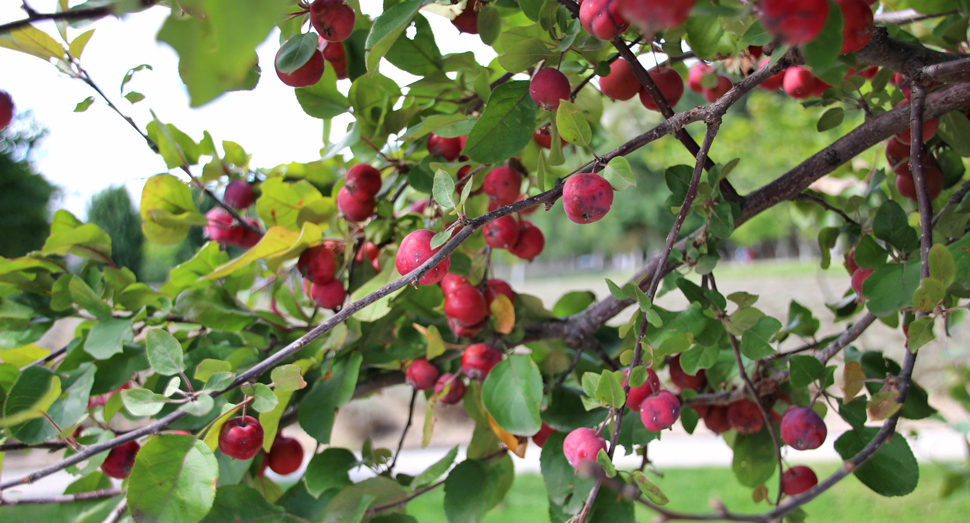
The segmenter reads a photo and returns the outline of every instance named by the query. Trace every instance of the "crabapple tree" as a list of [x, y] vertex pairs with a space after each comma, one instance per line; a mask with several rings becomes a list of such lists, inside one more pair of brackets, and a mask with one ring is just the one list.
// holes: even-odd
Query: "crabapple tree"
[[[108, 234], [59, 209], [43, 248], [16, 259], [0, 259], [0, 450], [65, 449], [61, 462], [0, 482], [0, 520], [24, 521], [30, 504], [58, 503], [68, 519], [184, 523], [254, 519], [409, 522], [408, 502], [443, 486], [448, 521], [478, 521], [510, 491], [518, 458], [539, 451], [552, 521], [633, 522], [636, 503], [666, 519], [804, 520], [804, 505], [852, 475], [879, 495], [904, 496], [916, 488], [919, 468], [905, 437], [895, 437], [898, 420], [931, 417], [928, 392], [912, 380], [919, 350], [953, 324], [970, 297], [970, 204], [963, 166], [970, 155], [970, 69], [967, 2], [828, 0], [389, 0], [382, 3], [338, 0], [64, 0], [42, 12], [39, 1], [23, 2], [24, 19], [0, 21], [0, 54], [25, 52], [92, 89], [78, 113], [97, 100], [118, 113], [117, 125], [139, 134], [169, 169], [163, 173], [131, 172], [145, 182], [140, 204], [144, 234], [155, 245], [178, 245], [197, 227], [209, 241], [153, 287], [113, 264]], [[259, 166], [233, 137], [191, 136], [169, 121], [128, 117], [129, 104], [153, 102], [126, 86], [139, 65], [121, 79], [91, 77], [83, 50], [111, 15], [124, 21], [147, 9], [165, 11], [156, 41], [173, 48], [192, 107], [272, 81], [290, 87], [304, 117], [328, 128], [337, 116], [351, 122], [344, 136], [321, 144], [318, 160]], [[541, 262], [546, 245], [556, 241], [535, 217], [554, 212], [571, 235], [639, 202], [629, 197], [638, 184], [664, 196], [672, 225], [653, 256], [603, 296], [566, 288], [552, 307], [493, 275], [496, 263]], [[851, 280], [828, 307], [812, 310], [792, 300], [787, 318], [764, 312], [754, 292], [718, 292], [719, 263], [737, 228], [770, 209], [796, 207], [815, 224], [822, 269], [843, 258]], [[396, 470], [401, 449], [330, 446], [336, 413], [349, 402], [400, 385], [412, 396], [404, 440], [417, 403], [425, 405], [422, 442], [431, 441], [438, 409], [464, 409], [475, 424], [462, 462], [455, 449], [415, 477]], [[678, 492], [663, 492], [645, 473], [652, 444], [671, 430], [713, 433], [731, 443], [736, 481], [764, 502], [759, 513], [683, 513], [665, 506]], [[793, 157], [761, 187], [741, 192], [740, 173], [765, 153], [759, 136], [748, 136], [744, 157], [723, 157], [716, 146], [752, 99], [809, 114], [829, 145], [803, 158]], [[868, 328], [903, 330], [907, 343], [900, 360], [852, 344]], [[690, 161], [672, 162], [654, 179], [630, 164], [664, 142], [681, 147]], [[844, 464], [826, 478], [800, 463], [799, 451], [833, 443]], [[63, 495], [33, 499], [14, 492], [63, 470], [77, 477]], [[47, 351], [36, 342], [66, 317], [79, 323], [66, 347]], [[491, 49], [497, 58], [484, 64], [453, 47], [454, 39]], [[0, 128], [14, 129], [15, 97], [0, 90]], [[626, 134], [616, 143], [603, 107], [618, 107]], [[280, 432], [294, 424], [319, 444], [305, 447]], [[688, 305], [670, 310], [654, 302], [664, 292], [682, 296]], [[278, 47], [273, 64], [254, 62], [256, 45]], [[966, 372], [953, 397], [970, 408]], [[265, 471], [292, 475], [285, 493]], [[619, 467], [618, 457], [640, 455], [640, 467]], [[841, 417], [849, 428], [829, 431], [825, 420]], [[120, 81], [124, 100], [99, 85]], [[820, 317], [843, 325], [823, 333]], [[205, 214], [195, 193], [216, 205]]]

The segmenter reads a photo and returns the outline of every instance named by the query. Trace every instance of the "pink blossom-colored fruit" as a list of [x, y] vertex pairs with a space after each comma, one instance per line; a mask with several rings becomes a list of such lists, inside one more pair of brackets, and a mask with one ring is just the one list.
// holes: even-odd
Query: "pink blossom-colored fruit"
[[[678, 103], [684, 92], [684, 83], [678, 72], [673, 69], [664, 67], [648, 70], [649, 75], [654, 81], [665, 99], [672, 108]], [[649, 110], [660, 111], [658, 106], [645, 89], [642, 89], [639, 93], [639, 97], [642, 105]]]
[[827, 428], [821, 417], [811, 409], [804, 407], [791, 407], [784, 415], [781, 422], [780, 431], [782, 440], [796, 450], [809, 450], [819, 448], [825, 440], [827, 435]]
[[607, 445], [604, 439], [595, 431], [589, 428], [581, 427], [570, 432], [565, 438], [563, 444], [563, 451], [567, 460], [574, 468], [578, 469], [582, 463], [587, 462], [595, 463], [598, 454], [600, 450], [607, 451]]
[[433, 388], [438, 379], [439, 375], [438, 369], [425, 358], [415, 359], [405, 370], [405, 374], [406, 382], [414, 388], [418, 390], [429, 390]]
[[601, 40], [608, 41], [625, 31], [629, 24], [619, 11], [619, 3], [615, 0], [585, 0], [581, 3], [579, 17], [582, 26], [589, 34]]
[[862, 0], [835, 0], [841, 11], [843, 22], [842, 35], [843, 39], [840, 51], [841, 54], [853, 53], [865, 47], [871, 39], [874, 27], [873, 14], [872, 9]]
[[728, 92], [733, 86], [732, 81], [728, 77], [721, 75], [717, 75], [718, 85], [714, 88], [705, 88], [701, 91], [704, 97], [708, 102], [713, 102]]
[[[782, 87], [784, 82], [785, 70], [771, 76], [760, 84], [759, 87], [764, 90], [771, 92], [776, 91]], [[769, 64], [771, 59], [767, 58], [764, 58], [758, 64], [759, 69]]]
[[336, 253], [327, 245], [318, 245], [305, 250], [300, 256], [296, 266], [303, 276], [312, 282], [321, 284], [332, 280], [339, 264]]
[[[430, 244], [435, 232], [425, 229], [421, 229], [408, 234], [401, 243], [395, 260], [397, 269], [400, 274], [405, 275], [416, 269], [438, 252], [440, 248], [432, 249]], [[441, 261], [417, 281], [420, 285], [431, 285], [439, 282], [447, 275], [450, 264], [450, 255]]]
[[461, 286], [470, 286], [471, 284], [466, 277], [451, 273], [447, 273], [442, 279], [439, 284], [445, 297], [452, 293], [456, 289]]
[[534, 226], [530, 221], [520, 221], [519, 234], [519, 238], [515, 245], [509, 247], [508, 251], [512, 254], [520, 258], [531, 261], [543, 251], [545, 243], [544, 236], [539, 228]]
[[238, 243], [242, 237], [243, 228], [236, 225], [233, 217], [224, 209], [220, 207], [215, 207], [206, 213], [208, 224], [205, 228], [207, 236], [214, 241], [224, 245], [234, 245]]
[[353, 31], [355, 20], [355, 13], [352, 7], [348, 6], [343, 0], [315, 0], [310, 6], [309, 18], [312, 25], [324, 39], [334, 42], [339, 42], [347, 39]]
[[225, 422], [221, 428], [218, 440], [218, 447], [222, 453], [234, 459], [245, 460], [252, 458], [257, 454], [263, 443], [264, 435], [263, 430], [258, 420], [250, 416], [233, 417]]
[[635, 76], [629, 63], [624, 58], [619, 58], [610, 65], [610, 74], [600, 78], [599, 83], [602, 93], [608, 97], [615, 100], [629, 100], [638, 94], [642, 86]]
[[515, 219], [510, 216], [505, 216], [483, 226], [482, 231], [487, 245], [497, 249], [506, 249], [517, 242], [519, 233], [518, 224]]
[[140, 445], [134, 441], [130, 441], [111, 449], [111, 450], [100, 467], [103, 473], [110, 477], [118, 479], [124, 479], [129, 476], [137, 454], [140, 449]]
[[793, 98], [798, 99], [805, 99], [812, 95], [815, 85], [816, 79], [813, 73], [806, 68], [801, 66], [794, 66], [788, 68], [785, 72], [783, 83], [784, 92]]
[[276, 71], [279, 78], [285, 85], [298, 88], [310, 86], [316, 84], [322, 77], [325, 70], [325, 62], [323, 54], [320, 50], [315, 50], [307, 62], [291, 73], [285, 73], [280, 70], [279, 65], [279, 51], [277, 54], [275, 62]]
[[565, 213], [571, 221], [582, 224], [591, 223], [602, 219], [610, 210], [614, 197], [612, 185], [602, 177], [594, 173], [579, 173], [568, 178], [564, 184], [562, 198]]
[[759, 432], [762, 428], [764, 424], [764, 419], [757, 404], [748, 399], [742, 399], [729, 405], [727, 411], [727, 418], [731, 427], [735, 429], [741, 434], [753, 434]]
[[762, 25], [769, 34], [782, 37], [789, 45], [799, 45], [807, 43], [815, 39], [823, 28], [829, 9], [828, 0], [759, 0], [757, 4], [759, 9], [758, 15]]
[[339, 280], [333, 279], [325, 283], [320, 284], [316, 283], [311, 284], [310, 291], [310, 297], [314, 303], [321, 307], [333, 310], [342, 305], [346, 298], [346, 291], [342, 283]]
[[243, 209], [247, 208], [253, 203], [255, 196], [252, 186], [244, 180], [240, 179], [235, 179], [226, 186], [223, 197], [224, 203], [236, 209]]
[[[639, 412], [643, 401], [648, 397], [661, 390], [660, 385], [659, 378], [653, 369], [647, 369], [648, 376], [646, 381], [641, 385], [637, 387], [631, 387], [627, 396], [626, 405], [631, 411]], [[627, 379], [621, 384], [626, 387]], [[625, 370], [624, 373], [628, 374], [630, 370]]]
[[559, 107], [561, 100], [568, 100], [571, 94], [569, 82], [565, 75], [557, 69], [547, 68], [539, 71], [535, 74], [530, 83], [529, 89], [530, 95], [534, 102], [542, 108], [548, 110], [553, 110]]
[[459, 158], [463, 145], [462, 141], [460, 137], [448, 138], [434, 134], [430, 134], [427, 143], [427, 149], [430, 154], [443, 157], [450, 162], [457, 160]]
[[274, 472], [281, 475], [287, 475], [297, 471], [302, 464], [304, 454], [304, 450], [299, 441], [294, 438], [277, 435], [266, 458], [269, 468]]
[[704, 88], [702, 84], [702, 78], [706, 75], [711, 73], [715, 70], [710, 66], [703, 62], [699, 62], [690, 68], [688, 74], [687, 87], [694, 92], [700, 94]]
[[671, 427], [679, 417], [681, 406], [679, 400], [670, 391], [662, 390], [644, 399], [641, 405], [640, 410], [641, 421], [648, 430], [655, 431], [663, 430]]
[[444, 311], [447, 318], [453, 319], [463, 325], [474, 325], [480, 322], [488, 316], [488, 307], [484, 297], [477, 287], [469, 285], [455, 287], [445, 298]]
[[816, 475], [813, 470], [806, 466], [802, 465], [798, 465], [790, 468], [785, 471], [782, 476], [782, 491], [787, 495], [793, 496], [803, 493], [818, 484], [818, 480]]
[[373, 199], [376, 194], [380, 191], [382, 183], [380, 172], [375, 168], [368, 164], [356, 164], [349, 169], [347, 173], [345, 186], [347, 190], [353, 197], [359, 201], [367, 201]]
[[461, 368], [463, 373], [471, 379], [480, 381], [485, 379], [490, 370], [502, 360], [502, 353], [496, 348], [485, 343], [472, 344], [464, 350], [461, 360]]
[[[446, 404], [455, 404], [462, 400], [466, 391], [466, 384], [459, 378], [455, 377], [450, 373], [445, 373], [439, 377], [434, 387], [434, 394], [439, 397], [439, 402]], [[449, 387], [448, 392], [442, 395], [447, 385]]]
[[620, 5], [620, 12], [630, 22], [640, 27], [646, 33], [650, 35], [656, 32], [678, 27], [686, 21], [695, 3], [695, 0], [617, 0]]
[[500, 206], [504, 206], [514, 203], [519, 196], [522, 179], [522, 175], [513, 168], [504, 166], [494, 168], [486, 175], [482, 187], [483, 191], [494, 201]]
[[345, 185], [338, 192], [336, 200], [338, 209], [348, 221], [357, 222], [366, 220], [373, 215], [376, 203], [373, 197], [363, 200], [359, 200], [352, 195]]

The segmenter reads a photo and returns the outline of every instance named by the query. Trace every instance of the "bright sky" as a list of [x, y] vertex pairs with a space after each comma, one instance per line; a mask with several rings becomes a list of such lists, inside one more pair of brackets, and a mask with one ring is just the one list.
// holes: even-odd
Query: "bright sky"
[[[252, 166], [269, 167], [293, 161], [317, 160], [322, 143], [322, 121], [303, 114], [292, 89], [279, 82], [272, 64], [279, 45], [276, 31], [257, 49], [263, 76], [255, 90], [228, 93], [201, 108], [191, 109], [177, 70], [178, 55], [166, 44], [155, 42], [155, 35], [170, 10], [156, 7], [123, 19], [105, 18], [82, 30], [68, 30], [71, 38], [91, 28], [97, 28], [82, 57], [82, 64], [97, 84], [121, 110], [133, 118], [142, 130], [151, 119], [150, 108], [164, 122], [173, 124], [198, 141], [207, 129], [216, 141], [231, 140], [241, 144], [253, 157]], [[73, 113], [76, 104], [95, 93], [86, 84], [63, 75], [51, 64], [29, 55], [0, 47], [0, 89], [11, 93], [18, 112], [32, 110], [36, 119], [50, 131], [35, 165], [48, 180], [62, 188], [62, 199], [57, 205], [84, 219], [86, 202], [97, 192], [111, 184], [125, 184], [137, 203], [145, 178], [167, 170], [161, 157], [151, 152], [142, 138], [106, 105], [97, 100], [85, 113]], [[443, 53], [473, 51], [480, 63], [488, 63], [496, 56], [492, 49], [483, 45], [475, 35], [460, 35], [446, 18], [426, 13]], [[147, 99], [133, 105], [120, 96], [119, 87], [127, 70], [146, 62], [154, 71], [141, 70], [125, 88], [143, 93]], [[25, 18], [17, 0], [0, 1], [0, 23]], [[404, 85], [416, 79], [383, 61], [380, 71]], [[40, 12], [52, 12], [57, 0], [31, 0], [30, 6]], [[348, 114], [334, 119], [332, 139], [337, 139], [350, 121]], [[361, 0], [363, 11], [375, 17], [383, 2], [373, 0]], [[58, 38], [53, 22], [41, 22], [35, 26]], [[338, 87], [346, 94], [350, 81], [338, 81]]]

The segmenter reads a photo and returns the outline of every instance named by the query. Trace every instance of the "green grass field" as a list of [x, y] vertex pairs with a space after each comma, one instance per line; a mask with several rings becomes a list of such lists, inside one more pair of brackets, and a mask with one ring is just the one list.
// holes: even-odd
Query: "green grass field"
[[[965, 489], [946, 499], [940, 499], [939, 494], [945, 468], [938, 465], [921, 465], [919, 485], [914, 493], [902, 498], [887, 498], [876, 495], [854, 478], [850, 476], [805, 507], [809, 522], [824, 523], [949, 523], [970, 520], [970, 496]], [[725, 468], [671, 469], [664, 472], [664, 479], [652, 477], [671, 500], [668, 508], [676, 511], [709, 513], [711, 498], [721, 499], [729, 510], [736, 512], [760, 512], [769, 509], [764, 503], [756, 505], [752, 502], [750, 490], [739, 486], [730, 470]], [[546, 492], [541, 477], [533, 474], [518, 475], [504, 502], [487, 514], [485, 523], [539, 523], [548, 521]], [[443, 511], [443, 491], [439, 489], [408, 503], [408, 512], [422, 523], [443, 523], [447, 521]], [[646, 522], [654, 519], [654, 513], [638, 505], [636, 520]], [[837, 468], [836, 464], [814, 466], [820, 477], [830, 474]], [[773, 492], [776, 479], [772, 479], [770, 488]]]

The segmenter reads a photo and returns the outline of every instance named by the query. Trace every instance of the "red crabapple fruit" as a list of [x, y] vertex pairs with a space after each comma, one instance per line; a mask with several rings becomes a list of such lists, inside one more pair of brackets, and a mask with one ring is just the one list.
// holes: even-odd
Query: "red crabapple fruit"
[[[439, 401], [445, 404], [455, 404], [462, 400], [466, 391], [466, 384], [459, 378], [454, 376], [450, 373], [445, 373], [439, 377], [434, 387], [434, 394], [439, 397]], [[448, 392], [442, 395], [447, 385], [448, 387]]]
[[312, 282], [321, 284], [332, 280], [339, 264], [337, 256], [333, 250], [328, 245], [318, 245], [305, 250], [300, 256], [296, 266], [303, 276]]
[[252, 186], [244, 180], [240, 179], [236, 179], [228, 184], [224, 192], [223, 199], [226, 204], [236, 209], [243, 209], [247, 208], [253, 203], [255, 196]]
[[[914, 201], [918, 201], [915, 180], [912, 174], [910, 161], [906, 161], [896, 169], [896, 185], [897, 189], [901, 195]], [[928, 196], [930, 200], [935, 199], [942, 191], [944, 180], [943, 174], [935, 165], [927, 163], [924, 167], [924, 173], [926, 180]]]
[[679, 417], [681, 406], [679, 400], [669, 391], [663, 390], [644, 399], [640, 407], [641, 420], [647, 429], [653, 431], [660, 431], [671, 427]]
[[728, 77], [721, 75], [717, 76], [718, 85], [714, 88], [704, 88], [702, 91], [703, 96], [708, 102], [712, 103], [725, 94], [733, 87], [733, 83]]
[[359, 201], [366, 201], [374, 198], [381, 188], [382, 182], [380, 172], [375, 168], [368, 164], [356, 164], [349, 169], [347, 173], [345, 186], [350, 194]]
[[325, 62], [323, 54], [320, 50], [315, 50], [306, 63], [291, 73], [285, 73], [280, 70], [279, 61], [280, 55], [278, 51], [274, 62], [279, 79], [287, 86], [298, 88], [310, 86], [316, 84], [322, 77], [325, 70]]
[[579, 18], [582, 26], [589, 34], [601, 40], [608, 41], [625, 31], [629, 24], [620, 12], [618, 0], [583, 0], [580, 6]]
[[338, 209], [348, 221], [357, 222], [365, 221], [373, 215], [376, 203], [373, 197], [362, 201], [354, 197], [345, 185], [338, 191], [336, 200]]
[[[631, 387], [627, 396], [626, 405], [631, 411], [639, 412], [643, 401], [648, 397], [661, 390], [660, 385], [659, 378], [653, 370], [648, 368], [647, 371], [648, 375], [647, 379], [641, 386], [635, 387]], [[627, 379], [621, 384], [625, 387]], [[628, 369], [624, 373], [628, 374]]]
[[455, 288], [446, 296], [444, 306], [444, 313], [449, 319], [453, 319], [463, 325], [474, 325], [480, 322], [488, 316], [488, 307], [484, 297], [477, 287], [469, 285], [463, 285]]
[[539, 228], [534, 226], [531, 222], [522, 220], [519, 226], [519, 238], [515, 245], [509, 247], [508, 251], [512, 254], [520, 258], [531, 261], [543, 251], [545, 243], [544, 235]]
[[619, 58], [610, 65], [610, 71], [609, 75], [601, 77], [599, 81], [600, 88], [603, 94], [614, 100], [629, 100], [636, 96], [642, 87], [639, 81], [633, 73], [631, 66], [624, 58]]
[[112, 448], [102, 464], [100, 468], [104, 474], [110, 477], [118, 479], [124, 479], [129, 476], [137, 454], [140, 449], [140, 445], [134, 441], [130, 441], [116, 447]]
[[310, 297], [314, 303], [323, 308], [334, 310], [343, 304], [346, 298], [346, 290], [340, 280], [333, 279], [323, 284], [312, 283], [310, 289]]
[[698, 390], [706, 384], [706, 375], [703, 369], [698, 370], [696, 374], [692, 375], [687, 374], [682, 368], [680, 364], [680, 355], [678, 354], [672, 358], [668, 366], [671, 381], [682, 390], [691, 389]]
[[862, 0], [835, 0], [841, 11], [843, 19], [841, 54], [854, 53], [864, 48], [871, 39], [874, 27], [874, 19], [872, 9]]
[[456, 289], [461, 286], [470, 286], [471, 284], [466, 277], [451, 273], [447, 273], [438, 284], [442, 290], [443, 295], [446, 297]]
[[414, 388], [418, 390], [432, 390], [439, 376], [439, 370], [425, 358], [420, 358], [415, 360], [405, 369], [405, 374], [406, 382]]
[[659, 31], [663, 31], [677, 27], [686, 21], [695, 3], [695, 0], [617, 0], [620, 5], [620, 11], [627, 20], [641, 28], [649, 35]]
[[538, 447], [542, 448], [544, 444], [548, 438], [552, 433], [557, 432], [553, 428], [549, 426], [544, 422], [542, 422], [540, 429], [536, 434], [531, 437], [533, 441]]
[[12, 98], [9, 93], [0, 90], [0, 130], [5, 129], [13, 119], [15, 112], [15, 107]]
[[302, 464], [304, 454], [304, 450], [299, 441], [294, 438], [277, 435], [266, 458], [269, 468], [274, 472], [281, 475], [287, 475], [297, 471]]
[[579, 173], [568, 178], [564, 184], [562, 199], [565, 212], [568, 218], [575, 223], [583, 224], [595, 222], [603, 218], [609, 212], [614, 196], [613, 186], [602, 177], [594, 173]]
[[487, 303], [491, 306], [492, 301], [499, 295], [503, 295], [507, 297], [510, 303], [514, 303], [515, 294], [508, 282], [500, 279], [488, 279], [486, 289], [484, 293]]
[[464, 10], [450, 22], [458, 29], [460, 33], [478, 34], [478, 27], [477, 20], [478, 12], [475, 0], [469, 0]]
[[[678, 72], [673, 69], [664, 67], [648, 70], [649, 75], [656, 84], [664, 98], [672, 108], [678, 103], [684, 92], [684, 83]], [[639, 93], [639, 97], [642, 104], [647, 109], [655, 111], [659, 111], [659, 107], [646, 90], [642, 89]]]
[[486, 244], [493, 248], [500, 249], [506, 249], [518, 241], [519, 231], [518, 223], [510, 216], [504, 216], [485, 225], [482, 229]]
[[235, 219], [224, 209], [220, 207], [215, 207], [206, 213], [208, 224], [205, 228], [207, 236], [212, 240], [223, 245], [235, 245], [241, 240], [243, 228], [234, 225]]
[[[768, 78], [758, 86], [762, 89], [771, 92], [777, 91], [778, 89], [782, 88], [785, 74], [785, 70], [782, 71]], [[770, 58], [763, 58], [758, 64], [758, 68], [764, 67], [770, 63]]]
[[729, 405], [727, 411], [727, 418], [731, 427], [735, 429], [741, 434], [753, 434], [759, 432], [765, 423], [757, 404], [753, 401], [749, 399], [742, 399]]
[[534, 102], [542, 108], [550, 111], [558, 108], [562, 99], [568, 100], [571, 94], [569, 82], [565, 75], [557, 69], [547, 68], [539, 71], [535, 74], [530, 83], [529, 89], [530, 95]]
[[821, 417], [811, 409], [806, 407], [791, 407], [782, 418], [780, 429], [782, 440], [796, 450], [809, 450], [819, 448], [825, 440], [827, 435], [827, 428]]
[[816, 79], [813, 73], [806, 68], [801, 66], [794, 66], [786, 69], [783, 84], [784, 91], [793, 98], [798, 99], [805, 99], [812, 95], [815, 88]]
[[782, 491], [787, 495], [795, 496], [802, 493], [812, 488], [819, 483], [816, 475], [813, 470], [806, 466], [802, 465], [798, 465], [790, 468], [785, 471], [782, 476]]
[[453, 162], [459, 158], [463, 145], [460, 137], [448, 138], [431, 133], [427, 141], [427, 149], [430, 154], [443, 157], [449, 162]]
[[707, 428], [716, 434], [722, 434], [730, 430], [731, 426], [728, 417], [728, 407], [721, 405], [712, 405], [702, 417]]
[[570, 432], [565, 438], [563, 444], [563, 451], [567, 460], [574, 468], [578, 469], [582, 463], [587, 462], [595, 463], [598, 454], [600, 450], [607, 450], [607, 445], [604, 439], [595, 431], [589, 428], [581, 427]]
[[502, 360], [502, 353], [497, 348], [485, 343], [478, 343], [469, 346], [464, 351], [461, 360], [461, 368], [463, 373], [471, 379], [480, 381], [484, 380], [491, 369]]
[[501, 166], [492, 169], [486, 176], [483, 182], [482, 189], [488, 196], [500, 206], [505, 206], [513, 203], [519, 198], [522, 179], [522, 175], [516, 170], [510, 167]]
[[[851, 287], [859, 298], [863, 298], [862, 287], [863, 283], [874, 270], [872, 269], [865, 269], [859, 268], [852, 274], [851, 281]], [[897, 175], [897, 184], [899, 178]]]
[[323, 38], [332, 42], [340, 42], [347, 39], [353, 31], [356, 16], [353, 8], [349, 6], [342, 0], [314, 0], [310, 7], [309, 19], [312, 25]]
[[790, 45], [800, 45], [810, 42], [816, 38], [822, 29], [828, 14], [829, 5], [827, 0], [759, 0], [757, 4], [759, 9], [759, 16], [762, 25], [768, 33], [782, 38]]
[[253, 458], [262, 446], [264, 437], [263, 430], [258, 420], [250, 416], [233, 417], [225, 422], [221, 428], [218, 440], [218, 447], [223, 454], [238, 460], [245, 460]]
[[[405, 275], [416, 269], [438, 252], [440, 248], [432, 249], [430, 244], [434, 234], [431, 230], [421, 229], [408, 234], [402, 241], [395, 260], [396, 268], [400, 274]], [[421, 285], [432, 285], [442, 280], [448, 272], [450, 264], [450, 255], [442, 260], [416, 282]]]
[[715, 70], [710, 66], [703, 62], [699, 62], [689, 69], [688, 76], [687, 86], [691, 91], [699, 94], [703, 92], [702, 78], [706, 75], [711, 73]]

